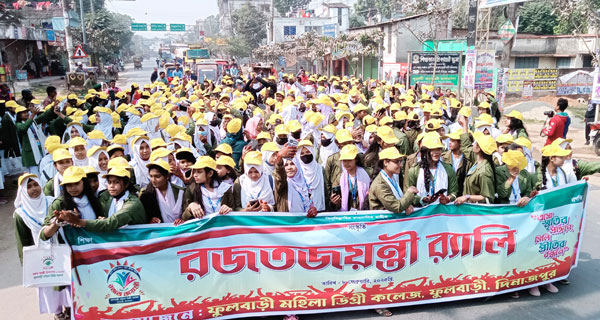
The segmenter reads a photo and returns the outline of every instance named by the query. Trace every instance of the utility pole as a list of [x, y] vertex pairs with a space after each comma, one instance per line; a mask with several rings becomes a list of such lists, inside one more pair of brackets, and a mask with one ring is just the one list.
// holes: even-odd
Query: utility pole
[[87, 43], [86, 39], [85, 24], [84, 15], [83, 4], [82, 0], [79, 0], [80, 10], [81, 23], [82, 35], [82, 40], [83, 44], [85, 44]]
[[68, 14], [69, 2], [68, 0], [61, 0], [62, 4], [63, 16], [65, 24], [65, 41], [67, 50], [68, 60], [68, 66], [67, 71], [69, 72], [74, 69], [74, 62], [72, 57], [73, 55], [73, 46], [72, 37], [70, 29], [70, 19]]
[[95, 15], [94, 0], [90, 0], [90, 4], [91, 14], [94, 15]]
[[271, 11], [270, 18], [270, 32], [269, 43], [272, 44], [274, 43], [274, 16], [275, 12], [274, 5], [274, 0], [271, 0], [270, 11]]
[[[516, 33], [509, 41], [504, 44], [501, 59], [501, 68], [509, 68], [510, 64], [510, 61], [512, 50], [516, 36]], [[505, 10], [505, 14], [506, 18], [510, 20], [513, 25], [517, 28], [516, 21], [517, 13], [519, 5], [520, 4], [514, 3], [508, 5]]]

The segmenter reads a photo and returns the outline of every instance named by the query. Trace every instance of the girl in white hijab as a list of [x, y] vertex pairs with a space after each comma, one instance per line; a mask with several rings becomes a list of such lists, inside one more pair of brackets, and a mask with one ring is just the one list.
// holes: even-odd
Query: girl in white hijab
[[74, 137], [80, 137], [84, 139], [87, 139], [87, 135], [84, 130], [81, 124], [77, 122], [71, 122], [67, 127], [62, 137], [62, 143], [64, 144], [71, 140]]
[[106, 179], [104, 176], [108, 171], [108, 166], [109, 156], [106, 150], [106, 148], [102, 147], [93, 147], [88, 151], [88, 155], [89, 161], [91, 167], [98, 171], [98, 177], [99, 187], [97, 191], [99, 192], [106, 189]]
[[130, 166], [134, 169], [134, 173], [137, 185], [138, 185], [142, 188], [148, 185], [150, 182], [149, 174], [146, 166], [149, 162], [151, 153], [150, 144], [149, 140], [145, 136], [141, 136], [132, 140], [131, 155], [132, 159], [130, 162]]
[[274, 181], [271, 175], [265, 174], [263, 169], [261, 152], [255, 151], [250, 151], [244, 158], [244, 173], [236, 182], [234, 186], [234, 196], [236, 203], [236, 211], [273, 211], [275, 205], [274, 190], [273, 192]]
[[75, 137], [69, 141], [69, 151], [72, 156], [74, 166], [82, 167], [89, 166], [89, 159], [87, 155], [87, 146], [86, 142], [83, 138], [79, 137]]
[[125, 126], [123, 130], [124, 133], [126, 133], [130, 130], [137, 127], [137, 128], [141, 128], [142, 127], [141, 118], [138, 111], [135, 109], [126, 109], [125, 113], [128, 118], [127, 124]]
[[311, 195], [313, 203], [318, 211], [324, 211], [326, 203], [325, 200], [325, 189], [323, 167], [316, 162], [314, 148], [309, 140], [304, 140], [299, 144], [296, 156], [300, 161], [299, 163], [305, 179], [309, 187], [309, 192]]
[[312, 201], [310, 192], [311, 188], [309, 187], [302, 169], [298, 158], [285, 158], [283, 161], [285, 167], [290, 166], [292, 162], [296, 166], [296, 171], [293, 177], [288, 176], [286, 177], [288, 188], [288, 212], [307, 212], [314, 206]]
[[[30, 174], [25, 174], [18, 179], [18, 188], [17, 195], [14, 202], [15, 207], [15, 211], [13, 215], [15, 222], [19, 255], [22, 262], [22, 251], [24, 246], [29, 246], [36, 245], [41, 241], [40, 236], [40, 232], [45, 219], [48, 213], [48, 209], [53, 200], [53, 197], [43, 195], [40, 181], [36, 175]], [[51, 313], [60, 317], [63, 312], [63, 308], [69, 308], [69, 291], [68, 287], [58, 291], [51, 287], [38, 288], [39, 309], [40, 313]]]
[[104, 135], [107, 140], [111, 140], [113, 137], [113, 131], [112, 133], [113, 123], [112, 116], [110, 113], [102, 112], [98, 112], [96, 117], [97, 121], [97, 123], [95, 126], [95, 130], [97, 130], [102, 131]]
[[319, 158], [320, 156], [319, 162], [323, 168], [325, 167], [328, 157], [335, 153], [339, 151], [339, 149], [335, 141], [335, 134], [324, 130], [321, 131], [321, 146], [319, 150]]

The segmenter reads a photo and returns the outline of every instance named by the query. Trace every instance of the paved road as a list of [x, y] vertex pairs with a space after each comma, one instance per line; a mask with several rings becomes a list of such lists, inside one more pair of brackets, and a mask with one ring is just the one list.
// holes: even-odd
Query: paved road
[[[574, 270], [569, 279], [572, 283], [567, 286], [559, 285], [560, 293], [552, 294], [542, 290], [542, 297], [530, 297], [526, 292], [521, 294], [521, 299], [512, 299], [506, 295], [499, 296], [488, 299], [478, 299], [390, 309], [395, 315], [390, 319], [487, 319], [600, 319], [600, 281], [598, 276], [600, 272], [600, 232], [600, 218], [597, 213], [600, 206], [600, 174], [590, 178], [590, 197], [579, 267]], [[12, 216], [13, 209], [12, 202], [0, 207], [0, 271], [0, 319], [30, 320], [35, 319], [53, 319], [48, 315], [38, 315], [37, 295], [35, 289], [21, 288], [22, 273], [17, 254]], [[367, 310], [302, 316], [302, 319], [313, 320], [354, 319], [382, 319], [373, 311]], [[118, 85], [124, 89], [129, 82], [135, 81], [142, 85], [148, 82], [152, 66], [152, 62], [146, 61], [150, 66], [134, 72], [132, 65], [125, 66], [127, 71], [121, 75]], [[576, 158], [597, 159], [588, 148], [583, 146], [580, 140], [575, 140], [574, 147]], [[15, 187], [7, 180], [4, 195], [14, 200]], [[527, 128], [532, 132], [539, 132], [539, 124], [530, 123]], [[582, 137], [581, 130], [572, 130], [568, 136]], [[533, 136], [535, 146], [543, 145], [542, 138]], [[270, 317], [267, 319], [279, 319], [282, 317]]]

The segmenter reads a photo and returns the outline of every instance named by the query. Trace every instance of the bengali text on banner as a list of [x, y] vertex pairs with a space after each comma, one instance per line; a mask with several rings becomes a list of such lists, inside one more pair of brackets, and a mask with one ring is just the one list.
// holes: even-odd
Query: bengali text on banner
[[77, 319], [220, 319], [273, 315], [330, 312], [431, 303], [488, 296], [522, 289], [565, 278], [576, 265], [583, 227], [587, 188], [587, 183], [580, 182], [538, 194], [526, 207], [503, 205], [431, 205], [408, 215], [376, 211], [319, 214], [316, 218], [277, 213], [256, 215], [240, 213], [193, 221], [177, 227], [166, 225], [145, 225], [124, 228], [112, 233], [93, 233], [80, 228], [65, 227], [65, 234], [73, 250], [73, 292], [74, 314]]

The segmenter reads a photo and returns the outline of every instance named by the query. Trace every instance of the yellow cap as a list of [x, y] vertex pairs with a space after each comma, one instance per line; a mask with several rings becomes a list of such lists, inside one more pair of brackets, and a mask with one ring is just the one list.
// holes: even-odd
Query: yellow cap
[[151, 168], [153, 166], [157, 166], [165, 170], [170, 173], [170, 167], [168, 163], [166, 161], [162, 160], [154, 160], [152, 161], [146, 165], [147, 168]]
[[261, 152], [264, 152], [262, 153], [269, 151], [274, 152], [278, 152], [280, 149], [278, 145], [274, 142], [265, 142], [261, 148]]
[[25, 173], [19, 177], [18, 180], [18, 186], [20, 186], [25, 179], [32, 178], [38, 178], [38, 176], [34, 174], [30, 173]]
[[485, 109], [490, 109], [490, 104], [487, 102], [482, 102], [476, 107], [480, 108]]
[[425, 129], [428, 130], [437, 130], [441, 128], [440, 120], [439, 122], [438, 119], [431, 119], [429, 120], [428, 120], [425, 126]]
[[270, 133], [265, 131], [262, 131], [257, 135], [256, 140], [265, 139], [269, 141], [273, 141], [272, 140]]
[[419, 114], [413, 111], [412, 111], [408, 113], [407, 118], [408, 121], [419, 121], [420, 119], [420, 118]]
[[287, 130], [290, 132], [294, 132], [298, 131], [302, 129], [302, 127], [299, 121], [297, 120], [292, 120], [287, 123]]
[[236, 118], [229, 121], [226, 128], [228, 133], [234, 134], [240, 131], [242, 124], [242, 120], [238, 118]]
[[151, 139], [150, 142], [151, 149], [159, 148], [160, 147], [165, 147], [166, 149], [167, 145], [166, 143], [163, 139], [159, 137], [157, 138]]
[[482, 114], [474, 120], [478, 120], [488, 124], [491, 125], [493, 124], [493, 119], [491, 115], [487, 114]]
[[356, 105], [355, 104], [353, 111], [355, 113], [357, 113], [361, 111], [367, 111], [368, 109], [368, 107], [367, 107], [361, 103], [360, 103]]
[[472, 109], [470, 107], [464, 106], [460, 109], [459, 114], [467, 118], [471, 116], [472, 112]]
[[490, 155], [494, 153], [497, 149], [497, 145], [495, 140], [494, 139], [491, 135], [485, 135], [483, 132], [477, 131], [473, 134], [473, 136], [477, 144], [480, 148], [485, 154]]
[[439, 149], [444, 147], [445, 146], [441, 143], [439, 134], [436, 132], [428, 132], [423, 135], [423, 137], [421, 143], [421, 147], [424, 147], [430, 150], [435, 149]]
[[502, 144], [509, 143], [509, 144], [514, 142], [513, 136], [510, 134], [501, 134], [496, 138], [496, 142], [499, 144]]
[[5, 103], [5, 106], [11, 108], [15, 108], [19, 106], [16, 102], [17, 101], [11, 100], [10, 100]]
[[336, 141], [341, 144], [352, 141], [354, 140], [349, 130], [347, 129], [341, 129], [337, 131], [335, 135]]
[[321, 129], [319, 130], [324, 131], [333, 134], [335, 134], [337, 130], [337, 129], [334, 125], [330, 124], [327, 125]]
[[379, 125], [382, 126], [393, 123], [393, 119], [392, 118], [388, 116], [385, 116], [381, 118], [379, 122]]
[[[59, 136], [53, 135], [49, 136], [48, 136], [45, 141], [44, 146], [47, 150], [50, 145], [60, 144], [61, 141]], [[52, 153], [51, 151], [50, 153]]]
[[395, 135], [392, 128], [385, 126], [379, 126], [377, 130], [377, 136], [378, 136], [387, 144], [396, 144], [400, 141]]
[[303, 140], [299, 142], [297, 147], [298, 147], [299, 150], [302, 147], [313, 147], [313, 143], [309, 140]]
[[[262, 156], [261, 152], [257, 151], [249, 151], [244, 158], [244, 162], [245, 164], [261, 166], [262, 164]], [[224, 157], [223, 156], [219, 158], [219, 160]], [[217, 161], [217, 164], [219, 164], [219, 161]]]
[[566, 144], [569, 144], [573, 142], [573, 140], [572, 139], [556, 138], [552, 143], [552, 145], [556, 145], [564, 149], [565, 147], [566, 149]]
[[150, 161], [153, 161], [160, 158], [169, 157], [167, 156], [173, 152], [165, 147], [160, 147], [152, 151], [150, 158]]
[[90, 166], [87, 166], [83, 167], [83, 168], [86, 175], [93, 174], [99, 174], [99, 172], [97, 170]]
[[90, 157], [96, 153], [97, 152], [101, 150], [107, 151], [105, 147], [95, 146], [91, 148], [90, 148], [87, 153], [87, 156]]
[[125, 178], [130, 178], [131, 176], [131, 174], [127, 167], [114, 167], [109, 170], [108, 173], [103, 176], [103, 178], [105, 178], [109, 176], [115, 176]]
[[520, 171], [526, 168], [526, 167], [528, 163], [526, 158], [522, 152], [515, 150], [508, 150], [502, 154], [502, 161], [506, 166], [511, 168], [514, 167], [518, 167]]
[[234, 160], [229, 156], [227, 156], [223, 155], [216, 160], [216, 165], [222, 165], [232, 167], [230, 168], [235, 168], [236, 166]]
[[63, 175], [63, 179], [60, 185], [70, 184], [72, 183], [76, 183], [80, 181], [84, 178], [86, 178], [86, 174], [83, 168], [75, 166], [71, 166], [64, 171]]
[[530, 140], [524, 137], [520, 137], [516, 139], [512, 142], [522, 147], [525, 147], [531, 151], [532, 149], [532, 145]]
[[224, 143], [221, 143], [221, 144], [216, 147], [218, 148], [215, 148], [215, 152], [220, 152], [228, 155], [232, 155], [233, 153], [232, 147], [228, 144]]
[[463, 134], [463, 130], [461, 129], [459, 129], [451, 133], [446, 135], [449, 139], [454, 140], [461, 140], [461, 135]]
[[67, 149], [60, 148], [55, 150], [54, 151], [52, 154], [53, 162], [56, 162], [67, 159], [72, 159], [72, 156]]
[[521, 120], [522, 122], [524, 118], [523, 117], [522, 113], [516, 110], [512, 110], [509, 114], [505, 115], [506, 117], [515, 118]]
[[89, 140], [90, 139], [101, 139], [105, 140], [106, 138], [103, 132], [99, 130], [93, 130], [87, 134]]
[[19, 113], [21, 112], [28, 111], [28, 109], [27, 108], [22, 106], [18, 106], [15, 110], [15, 113]]
[[355, 159], [358, 153], [358, 149], [356, 145], [352, 144], [350, 144], [343, 147], [340, 152], [340, 160], [351, 160]]
[[68, 143], [68, 147], [71, 148], [73, 148], [77, 146], [86, 146], [87, 144], [85, 140], [83, 138], [79, 137], [75, 137], [71, 139], [70, 139]]
[[288, 135], [289, 133], [289, 131], [287, 130], [283, 124], [282, 124], [275, 126], [275, 136], [284, 135]]
[[407, 120], [408, 116], [406, 112], [402, 111], [397, 111], [394, 115], [394, 121], [400, 121]]
[[67, 96], [67, 100], [74, 100], [78, 99], [78, 96], [75, 94], [72, 93]]
[[124, 145], [127, 143], [127, 138], [126, 136], [121, 134], [116, 134], [111, 141], [112, 143]]
[[115, 157], [117, 158], [110, 159], [107, 166], [109, 170], [110, 169], [117, 168], [122, 167], [120, 168], [125, 168], [129, 169], [131, 167], [130, 166], [127, 160], [121, 157]]
[[191, 166], [191, 169], [196, 169], [209, 168], [215, 170], [216, 170], [216, 161], [212, 158], [208, 156], [203, 156], [199, 157], [195, 164]]
[[405, 157], [405, 155], [400, 154], [400, 153], [396, 147], [389, 147], [385, 149], [378, 153], [380, 161], [381, 160], [394, 160], [399, 159], [403, 157]]
[[557, 145], [556, 145], [551, 144], [546, 146], [541, 149], [542, 153], [542, 156], [549, 157], [556, 156], [560, 156], [564, 157], [569, 155], [571, 152], [571, 150], [564, 149]]

